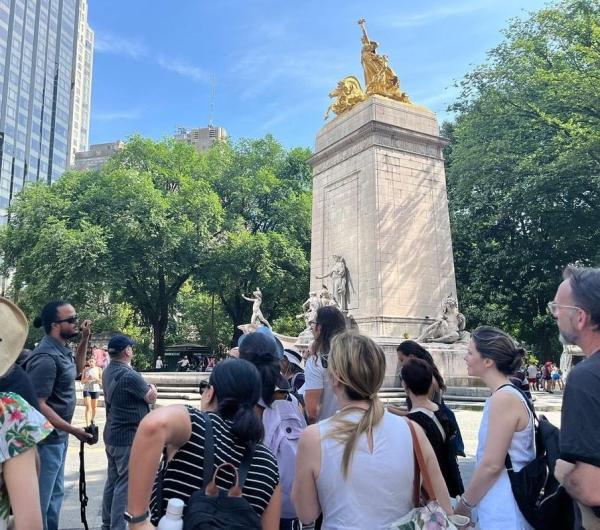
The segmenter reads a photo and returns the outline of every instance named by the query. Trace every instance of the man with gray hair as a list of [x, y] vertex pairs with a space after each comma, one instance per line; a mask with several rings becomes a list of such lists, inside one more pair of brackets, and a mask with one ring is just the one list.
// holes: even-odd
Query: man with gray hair
[[547, 306], [557, 322], [562, 342], [579, 346], [587, 358], [578, 364], [569, 374], [563, 400], [560, 445], [561, 459], [556, 462], [555, 476], [577, 502], [581, 510], [582, 526], [587, 530], [600, 527], [600, 433], [600, 269], [569, 266], [563, 272], [563, 281], [558, 288], [554, 301]]

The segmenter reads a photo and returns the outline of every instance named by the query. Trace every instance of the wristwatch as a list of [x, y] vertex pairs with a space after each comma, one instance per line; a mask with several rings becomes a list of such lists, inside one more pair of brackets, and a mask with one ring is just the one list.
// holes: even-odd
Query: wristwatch
[[128, 512], [126, 511], [124, 514], [124, 518], [128, 523], [133, 524], [144, 522], [149, 516], [151, 512], [147, 511], [143, 514], [138, 516], [134, 516]]

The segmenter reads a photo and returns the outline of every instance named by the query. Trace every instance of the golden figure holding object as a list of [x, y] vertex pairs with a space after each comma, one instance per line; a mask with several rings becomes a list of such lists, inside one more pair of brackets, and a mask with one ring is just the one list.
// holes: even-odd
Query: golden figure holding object
[[362, 32], [362, 38], [361, 63], [363, 67], [365, 84], [364, 92], [357, 78], [353, 76], [348, 76], [340, 81], [337, 87], [328, 95], [333, 98], [337, 98], [328, 108], [323, 118], [327, 119], [331, 110], [338, 115], [348, 111], [357, 104], [365, 100], [368, 96], [377, 95], [389, 98], [404, 103], [411, 104], [410, 100], [406, 93], [401, 91], [399, 81], [397, 76], [391, 67], [387, 56], [377, 54], [378, 43], [369, 39], [365, 25], [365, 21], [362, 17], [358, 22]]

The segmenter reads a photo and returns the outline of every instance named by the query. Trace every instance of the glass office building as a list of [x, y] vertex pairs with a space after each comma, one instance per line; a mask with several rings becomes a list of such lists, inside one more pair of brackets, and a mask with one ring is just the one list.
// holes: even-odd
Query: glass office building
[[72, 107], [72, 101], [75, 85], [75, 68], [80, 21], [79, 16], [82, 0], [0, 0], [0, 223], [6, 222], [6, 209], [15, 195], [28, 182], [43, 182], [49, 184], [57, 179], [68, 166]]

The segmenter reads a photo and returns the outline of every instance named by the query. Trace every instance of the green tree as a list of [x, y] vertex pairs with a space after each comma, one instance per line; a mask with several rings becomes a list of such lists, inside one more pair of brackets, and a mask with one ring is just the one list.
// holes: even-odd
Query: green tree
[[592, 0], [566, 0], [532, 14], [526, 19], [513, 21], [507, 30], [504, 42], [490, 52], [488, 62], [467, 75], [461, 84], [463, 93], [454, 107], [458, 114], [455, 124], [444, 126], [445, 135], [454, 143], [447, 153], [448, 189], [459, 295], [470, 326], [484, 323], [500, 325], [534, 347], [542, 358], [560, 350], [554, 321], [545, 311], [546, 303], [553, 298], [563, 267], [569, 263], [598, 264], [600, 260], [600, 113], [600, 5]]
[[18, 296], [24, 296], [41, 303], [43, 298], [64, 297], [78, 304], [89, 304], [98, 292], [112, 301], [129, 304], [152, 329], [155, 355], [164, 354], [165, 335], [172, 307], [183, 284], [199, 270], [221, 230], [222, 212], [220, 201], [209, 182], [202, 178], [204, 160], [192, 147], [169, 140], [157, 143], [133, 136], [122, 151], [99, 172], [68, 172], [51, 186], [33, 185], [23, 190], [10, 210], [10, 221], [2, 238], [4, 266], [14, 270], [14, 285]]

